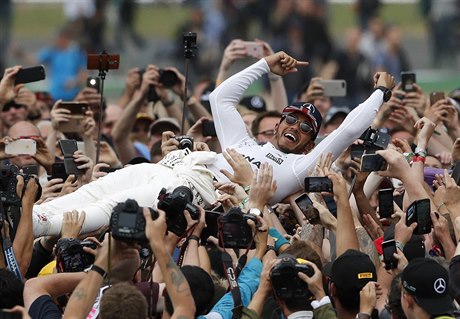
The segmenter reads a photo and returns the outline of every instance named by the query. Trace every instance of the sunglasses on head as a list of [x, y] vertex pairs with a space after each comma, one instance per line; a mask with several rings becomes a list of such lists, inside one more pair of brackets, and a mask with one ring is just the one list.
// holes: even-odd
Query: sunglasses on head
[[312, 126], [308, 123], [299, 121], [295, 116], [288, 114], [289, 115], [284, 115], [283, 117], [288, 125], [294, 125], [300, 122], [300, 130], [304, 133], [309, 133], [313, 131], [313, 130]]

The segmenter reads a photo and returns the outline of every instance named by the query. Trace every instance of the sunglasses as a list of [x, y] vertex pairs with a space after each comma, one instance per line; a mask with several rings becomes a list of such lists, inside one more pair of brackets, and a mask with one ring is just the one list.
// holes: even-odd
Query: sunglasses
[[7, 104], [7, 106], [6, 104], [2, 110], [2, 112], [7, 112], [12, 108], [16, 109], [17, 110], [23, 108], [27, 108], [23, 105], [17, 104]]
[[297, 124], [299, 121], [300, 123], [300, 130], [304, 133], [309, 133], [313, 131], [313, 129], [311, 125], [309, 123], [305, 122], [301, 122], [294, 116], [292, 115], [285, 115], [281, 118], [283, 119], [284, 118], [287, 124], [292, 126], [293, 125]]

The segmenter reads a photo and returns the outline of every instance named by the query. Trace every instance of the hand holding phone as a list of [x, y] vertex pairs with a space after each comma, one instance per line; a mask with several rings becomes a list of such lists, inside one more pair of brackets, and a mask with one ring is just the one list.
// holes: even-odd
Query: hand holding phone
[[77, 143], [75, 140], [60, 140], [59, 143], [62, 153], [64, 157], [64, 163], [65, 171], [67, 175], [83, 175], [84, 171], [77, 168], [77, 163], [75, 163], [73, 155], [78, 150]]
[[416, 74], [412, 72], [401, 72], [401, 82], [402, 90], [406, 92], [414, 92], [415, 90], [414, 84], [416, 83]]
[[388, 240], [383, 242], [382, 244], [383, 256], [383, 260], [385, 264], [385, 269], [389, 270], [392, 269], [396, 269], [398, 264], [398, 260], [393, 256], [396, 252], [396, 242], [393, 238], [392, 240]]
[[[19, 84], [23, 84], [35, 82], [40, 81], [45, 79], [45, 69], [43, 65], [38, 65], [40, 66], [36, 66], [27, 68], [22, 68], [16, 73], [15, 78], [15, 85]], [[0, 76], [0, 82], [2, 78]]]
[[390, 218], [392, 214], [393, 215], [394, 211], [393, 202], [393, 190], [394, 189], [391, 188], [387, 189], [383, 189], [379, 190], [378, 196], [379, 202], [379, 214], [380, 218]]
[[430, 207], [430, 199], [420, 199], [422, 200], [417, 200], [412, 203], [409, 207], [406, 214], [406, 225], [409, 226], [413, 223], [417, 221], [417, 226], [414, 231], [414, 233], [419, 235], [426, 234], [431, 232], [432, 224], [430, 213], [431, 212]]
[[340, 79], [338, 80], [321, 80], [319, 81], [323, 87], [324, 91], [323, 95], [329, 97], [341, 97], [346, 96], [347, 87], [346, 83], [347, 84], [345, 80]]
[[81, 132], [83, 131], [83, 127], [82, 123], [85, 117], [86, 111], [89, 110], [89, 104], [86, 102], [60, 102], [57, 107], [68, 110], [68, 115], [71, 117], [66, 121], [59, 122], [58, 130], [64, 133]]
[[215, 131], [214, 121], [203, 121], [202, 124], [202, 135], [205, 136], [213, 136], [213, 137], [217, 136], [216, 129]]
[[309, 198], [308, 194], [304, 193], [295, 199], [295, 202], [298, 207], [302, 212], [305, 217], [309, 222], [310, 224], [314, 224], [320, 222], [319, 211], [315, 208], [314, 208], [312, 200]]
[[263, 58], [263, 44], [258, 42], [248, 41], [244, 41], [243, 43], [245, 47], [246, 51], [246, 55], [254, 58], [259, 59]]
[[388, 164], [385, 159], [381, 156], [377, 154], [366, 154], [362, 156], [361, 166], [360, 171], [361, 169], [361, 172], [384, 171], [388, 168]]

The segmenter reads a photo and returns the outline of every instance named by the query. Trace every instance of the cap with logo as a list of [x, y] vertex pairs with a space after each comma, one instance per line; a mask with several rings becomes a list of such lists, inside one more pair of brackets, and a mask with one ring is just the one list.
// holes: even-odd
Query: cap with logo
[[313, 137], [316, 138], [320, 128], [322, 121], [322, 117], [318, 109], [314, 105], [310, 103], [298, 102], [294, 102], [288, 106], [283, 109], [282, 114], [283, 115], [294, 113], [302, 113], [308, 116], [311, 122], [313, 129]]
[[449, 278], [447, 270], [431, 258], [417, 258], [409, 262], [402, 273], [401, 281], [404, 288], [408, 293], [414, 297], [418, 305], [431, 315], [438, 315], [452, 312], [456, 309], [453, 303], [453, 299], [449, 294], [448, 286], [449, 282]]
[[331, 273], [331, 279], [337, 288], [343, 291], [348, 291], [352, 294], [358, 294], [367, 283], [371, 281], [377, 281], [377, 275], [375, 267], [369, 256], [357, 250], [349, 249], [338, 257], [332, 264]]
[[245, 107], [250, 110], [257, 112], [262, 112], [266, 111], [266, 103], [262, 96], [257, 95], [253, 95], [251, 96], [247, 96], [241, 99], [242, 100], [238, 103], [241, 105]]

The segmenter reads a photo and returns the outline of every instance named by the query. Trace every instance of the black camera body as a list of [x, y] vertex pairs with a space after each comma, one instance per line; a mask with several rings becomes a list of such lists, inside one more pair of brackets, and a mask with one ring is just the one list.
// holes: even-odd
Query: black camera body
[[186, 59], [190, 59], [195, 56], [195, 52], [197, 48], [197, 34], [194, 32], [187, 32], [183, 34], [184, 58], [185, 57]]
[[250, 214], [246, 214], [238, 207], [232, 207], [229, 211], [218, 218], [219, 238], [219, 246], [227, 248], [246, 248], [255, 249], [255, 244], [253, 237], [252, 230], [246, 221], [253, 220], [257, 227], [258, 222], [255, 216]]
[[94, 242], [90, 241], [81, 241], [77, 239], [70, 238], [60, 239], [57, 246], [56, 255], [56, 267], [58, 272], [79, 272], [84, 270], [94, 263], [95, 257], [91, 254], [84, 251], [82, 247], [88, 247], [94, 249], [98, 248]]
[[[170, 88], [177, 84], [179, 82], [179, 78], [175, 72], [171, 70], [167, 70], [159, 69], [159, 83], [163, 84], [166, 88]], [[160, 98], [157, 93], [154, 86], [150, 84], [149, 89], [147, 95], [147, 101], [152, 102], [156, 102], [160, 100]], [[142, 79], [144, 72], [145, 74], [145, 69], [142, 69], [138, 71], [140, 77], [141, 85], [142, 83]]]
[[[31, 175], [25, 174], [20, 173], [18, 167], [14, 165], [10, 165], [0, 169], [0, 200], [3, 205], [7, 207], [12, 206], [21, 207], [21, 198], [17, 194], [16, 188], [17, 186], [17, 176], [19, 175], [23, 176], [24, 180], [24, 185], [27, 185], [29, 178], [35, 178]], [[42, 189], [39, 183], [37, 181], [38, 187], [37, 192], [36, 201], [40, 199], [42, 193]], [[25, 186], [22, 191], [25, 192]]]
[[[110, 221], [110, 226], [113, 238], [124, 241], [142, 243], [148, 241], [145, 234], [146, 221], [143, 212], [143, 207], [140, 207], [136, 201], [132, 199], [127, 199], [126, 201], [116, 205], [113, 210]], [[153, 220], [158, 217], [158, 212], [157, 212], [150, 208]]]
[[167, 229], [180, 237], [187, 229], [187, 222], [183, 213], [185, 209], [189, 212], [192, 219], [197, 220], [200, 218], [200, 210], [193, 203], [193, 193], [187, 186], [179, 186], [170, 193], [167, 193], [165, 188], [162, 189], [158, 197], [159, 201], [157, 207], [166, 212], [167, 225]]
[[359, 137], [364, 141], [364, 145], [368, 148], [370, 148], [374, 147], [381, 150], [386, 149], [390, 141], [391, 137], [389, 134], [383, 133], [370, 127]]
[[194, 144], [194, 140], [192, 136], [188, 136], [184, 135], [182, 136], [178, 136], [174, 138], [179, 142], [179, 149], [185, 149], [187, 148], [192, 151], [193, 149]]
[[270, 275], [270, 281], [277, 297], [283, 300], [306, 298], [307, 299], [311, 298], [313, 295], [308, 289], [308, 284], [306, 283], [297, 276], [299, 272], [303, 273], [310, 277], [314, 276], [314, 269], [306, 264], [300, 264], [292, 255], [284, 254], [278, 257], [281, 261], [272, 268]]

